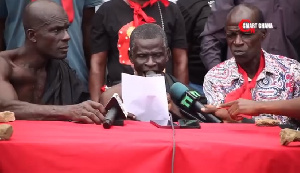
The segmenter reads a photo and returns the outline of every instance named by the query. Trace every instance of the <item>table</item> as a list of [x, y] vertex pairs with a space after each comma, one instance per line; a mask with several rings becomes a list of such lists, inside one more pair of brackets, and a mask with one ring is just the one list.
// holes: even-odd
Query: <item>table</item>
[[[46, 173], [73, 172], [71, 173], [102, 172], [116, 172], [133, 173], [137, 172], [148, 173], [164, 173], [171, 172], [172, 150], [172, 133], [171, 129], [160, 129], [146, 122], [125, 121], [125, 126], [121, 127], [115, 126], [110, 129], [105, 129], [101, 126], [92, 124], [78, 124], [70, 122], [24, 121], [17, 121], [10, 123], [14, 129], [14, 133], [10, 141], [0, 141], [0, 173]], [[250, 172], [299, 172], [300, 168], [300, 144], [294, 142], [290, 147], [285, 147], [280, 145], [279, 137], [280, 127], [257, 127], [252, 124], [201, 124], [202, 129], [176, 129], [176, 149], [174, 170], [176, 173], [217, 172], [227, 173], [237, 172], [241, 172], [245, 173]]]

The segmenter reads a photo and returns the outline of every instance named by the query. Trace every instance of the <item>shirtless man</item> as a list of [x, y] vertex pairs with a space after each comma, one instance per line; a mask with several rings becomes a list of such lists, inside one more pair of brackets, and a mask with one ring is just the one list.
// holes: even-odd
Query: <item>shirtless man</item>
[[23, 19], [24, 28], [26, 36], [25, 45], [14, 50], [6, 51], [0, 53], [0, 111], [14, 111], [16, 119], [35, 120], [66, 120], [87, 123], [92, 123], [101, 124], [105, 110], [103, 106], [99, 103], [91, 101], [87, 101], [80, 103], [83, 99], [79, 79], [77, 79], [75, 74], [63, 60], [66, 58], [68, 49], [68, 42], [70, 38], [67, 30], [69, 25], [68, 18], [63, 8], [51, 1], [36, 1], [29, 4], [25, 9]]

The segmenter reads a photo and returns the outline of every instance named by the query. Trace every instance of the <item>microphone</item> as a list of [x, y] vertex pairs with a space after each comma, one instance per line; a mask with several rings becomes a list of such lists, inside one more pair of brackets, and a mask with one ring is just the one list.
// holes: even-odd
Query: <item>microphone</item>
[[147, 77], [152, 77], [159, 76], [163, 76], [160, 74], [158, 74], [154, 71], [147, 71], [145, 75]]
[[221, 120], [212, 114], [205, 113], [201, 111], [201, 108], [205, 108], [203, 104], [198, 101], [199, 97], [200, 99], [200, 94], [196, 91], [192, 91], [187, 88], [186, 86], [179, 82], [177, 82], [173, 84], [170, 89], [170, 94], [173, 100], [177, 102], [180, 106], [181, 107], [186, 110], [193, 110], [199, 113], [201, 113], [208, 123], [209, 122], [218, 123], [222, 123], [222, 120]]
[[157, 74], [153, 71], [147, 71], [146, 73], [146, 77], [151, 77], [156, 75]]
[[116, 125], [115, 122], [116, 119], [120, 119], [123, 120], [127, 118], [128, 112], [126, 112], [123, 106], [123, 105], [122, 101], [117, 93], [114, 93], [112, 97], [108, 103], [105, 108], [107, 111], [107, 113], [105, 117], [105, 121], [103, 122], [103, 126], [105, 129], [109, 129], [113, 124]]

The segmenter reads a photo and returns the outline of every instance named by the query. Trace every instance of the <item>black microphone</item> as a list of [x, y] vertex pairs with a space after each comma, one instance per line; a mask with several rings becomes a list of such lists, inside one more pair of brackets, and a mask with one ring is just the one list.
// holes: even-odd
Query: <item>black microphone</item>
[[109, 129], [112, 125], [116, 125], [115, 122], [116, 119], [120, 119], [122, 120], [126, 119], [128, 114], [125, 110], [123, 106], [123, 105], [122, 101], [117, 93], [114, 93], [112, 97], [108, 103], [105, 108], [107, 111], [107, 113], [105, 117], [105, 121], [103, 122], [103, 126], [105, 129]]
[[192, 91], [187, 88], [186, 86], [179, 82], [176, 82], [171, 86], [170, 91], [171, 98], [181, 106], [179, 107], [181, 107], [186, 110], [194, 110], [194, 111], [202, 114], [205, 118], [207, 122], [220, 123], [222, 123], [222, 120], [221, 120], [212, 114], [204, 113], [201, 109], [201, 108], [205, 108], [203, 104], [198, 101], [201, 95], [196, 91]]

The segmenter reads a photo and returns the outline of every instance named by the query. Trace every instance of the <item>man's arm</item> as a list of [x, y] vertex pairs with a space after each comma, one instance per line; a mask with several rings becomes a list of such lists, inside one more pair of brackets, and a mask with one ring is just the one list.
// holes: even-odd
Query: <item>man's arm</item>
[[114, 93], [117, 93], [120, 97], [122, 100], [122, 85], [120, 84], [116, 84], [118, 85], [115, 85], [108, 89], [104, 92], [101, 95], [99, 101], [102, 105], [106, 105], [112, 97]]
[[209, 104], [218, 105], [224, 102], [225, 98], [225, 91], [221, 89], [221, 87], [213, 81], [210, 79], [214, 79], [214, 77], [213, 72], [208, 72], [205, 77], [204, 79], [203, 88], [205, 95], [205, 96], [207, 99], [207, 103]]
[[[17, 119], [35, 119], [38, 117], [41, 119], [46, 119], [47, 116], [51, 116], [55, 117], [59, 119], [63, 119], [64, 118], [62, 114], [66, 115], [66, 113], [61, 111], [65, 111], [64, 109], [60, 109], [56, 107], [52, 107], [52, 109], [47, 109], [47, 107], [48, 106], [36, 108], [34, 104], [29, 104], [25, 102], [17, 101], [18, 98], [15, 90], [11, 83], [9, 82], [10, 76], [12, 73], [12, 69], [8, 61], [0, 56], [0, 111], [4, 111], [8, 110], [14, 112], [15, 112], [15, 114]], [[57, 112], [62, 112], [58, 115]], [[47, 115], [44, 114], [47, 113]]]
[[173, 61], [173, 73], [176, 78], [182, 83], [186, 85], [190, 84], [189, 83], [188, 68], [188, 64], [187, 51], [184, 49], [174, 48], [172, 49]]
[[212, 11], [208, 19], [206, 24], [204, 30], [200, 36], [201, 42], [201, 47], [200, 56], [202, 60], [202, 61], [208, 70], [212, 68], [221, 62], [226, 59], [227, 45], [226, 40], [225, 33], [224, 29], [227, 15], [229, 12], [234, 6], [234, 0], [218, 0], [220, 1], [215, 1], [212, 5], [211, 11]]
[[173, 29], [172, 40], [171, 45], [169, 45], [171, 48], [173, 60], [173, 74], [180, 82], [185, 84], [188, 85], [189, 83], [188, 70], [188, 66], [187, 47], [188, 49], [187, 43], [185, 29], [185, 24], [184, 19], [177, 5], [175, 5], [174, 8], [175, 12], [174, 16], [175, 24]]
[[207, 35], [201, 38], [200, 51], [200, 55], [201, 59], [207, 70], [209, 70], [220, 63], [224, 60], [225, 60], [227, 55], [226, 52], [227, 45], [226, 43], [225, 36], [221, 36], [224, 34], [222, 33], [215, 34], [220, 36], [211, 35]]
[[0, 58], [0, 99], [6, 99], [11, 100], [18, 99], [17, 94], [14, 88], [10, 82], [9, 81], [10, 77], [12, 73], [12, 68], [9, 63], [5, 58], [1, 57]]
[[107, 51], [103, 52], [100, 52], [92, 55], [91, 60], [90, 78], [89, 81], [89, 87], [91, 98], [91, 100], [98, 102], [101, 94], [101, 88], [105, 83], [106, 66], [107, 60]]
[[106, 113], [104, 107], [99, 103], [88, 101], [75, 105], [59, 106], [55, 106], [41, 105], [33, 104], [17, 100], [18, 98], [17, 94], [13, 86], [9, 81], [12, 73], [12, 69], [9, 63], [6, 59], [0, 57], [0, 111], [11, 111], [15, 113], [16, 119], [37, 120], [69, 120], [81, 122], [86, 123], [95, 123], [100, 124], [104, 120], [102, 113]]
[[288, 74], [292, 74], [289, 76], [293, 76], [291, 81], [289, 82], [293, 83], [292, 88], [293, 93], [288, 93], [293, 95], [293, 99], [288, 100], [270, 101], [255, 101], [243, 99], [239, 99], [219, 106], [227, 108], [232, 117], [235, 118], [240, 114], [247, 114], [251, 115], [256, 116], [260, 114], [271, 114], [288, 116], [288, 117], [300, 119], [300, 114], [299, 116], [300, 108], [300, 63], [295, 60], [292, 60], [291, 64], [289, 71], [285, 72]]
[[89, 70], [90, 68], [90, 60], [91, 56], [90, 39], [90, 34], [92, 19], [95, 13], [95, 7], [87, 7], [89, 8], [84, 8], [83, 12], [82, 25], [83, 43], [84, 54], [86, 61], [86, 63], [88, 67]]
[[100, 103], [89, 101], [84, 102], [80, 104], [74, 105], [55, 106], [45, 105], [39, 105], [21, 101], [17, 100], [8, 100], [0, 98], [0, 111], [10, 111], [15, 113], [16, 119], [21, 120], [62, 120], [67, 121], [67, 120], [84, 123], [93, 123], [100, 124], [104, 121], [104, 117], [105, 109]]
[[220, 105], [220, 107], [225, 108], [227, 108], [229, 113], [230, 113], [230, 116], [234, 119], [240, 114], [244, 114], [251, 115], [255, 116], [261, 114], [270, 114], [281, 115], [290, 117], [300, 119], [299, 110], [300, 112], [300, 97], [289, 100], [267, 101], [257, 101], [242, 99], [240, 99]]
[[99, 102], [99, 98], [101, 94], [100, 88], [105, 84], [106, 67], [108, 56], [108, 51], [110, 48], [110, 40], [108, 34], [106, 30], [106, 24], [105, 17], [107, 13], [107, 10], [111, 10], [107, 4], [108, 3], [103, 3], [100, 7], [96, 13], [93, 18], [91, 30], [91, 65], [89, 81], [89, 87], [91, 98], [94, 101]]

